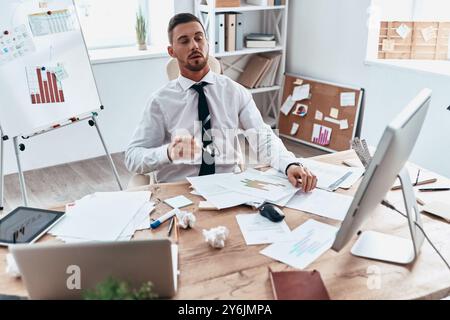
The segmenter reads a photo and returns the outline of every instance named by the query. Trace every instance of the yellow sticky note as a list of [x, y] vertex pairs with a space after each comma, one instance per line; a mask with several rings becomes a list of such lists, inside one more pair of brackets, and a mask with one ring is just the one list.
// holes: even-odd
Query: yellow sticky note
[[339, 110], [336, 108], [331, 108], [330, 115], [333, 118], [337, 119], [339, 115]]

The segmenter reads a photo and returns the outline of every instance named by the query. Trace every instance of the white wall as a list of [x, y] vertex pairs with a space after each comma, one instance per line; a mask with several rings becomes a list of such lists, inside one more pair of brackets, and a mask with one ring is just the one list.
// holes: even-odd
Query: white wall
[[322, 0], [295, 0], [290, 2], [290, 32], [288, 41], [287, 66], [288, 72], [362, 87], [366, 88], [366, 109], [364, 118], [362, 135], [371, 145], [376, 145], [386, 125], [421, 88], [428, 87], [433, 90], [433, 101], [426, 121], [411, 158], [415, 162], [435, 171], [450, 177], [450, 112], [445, 110], [450, 104], [450, 77], [399, 69], [387, 66], [368, 66], [364, 64], [367, 41], [367, 9], [370, 4], [370, 0], [342, 0], [338, 1]]

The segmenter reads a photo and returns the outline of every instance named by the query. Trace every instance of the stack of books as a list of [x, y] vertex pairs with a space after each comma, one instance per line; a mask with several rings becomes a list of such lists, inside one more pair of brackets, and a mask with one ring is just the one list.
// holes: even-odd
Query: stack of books
[[249, 60], [244, 70], [238, 78], [237, 82], [248, 88], [253, 88], [270, 87], [275, 85], [276, 83], [278, 71], [282, 57], [281, 53], [268, 53], [262, 54], [252, 55]]
[[257, 33], [251, 33], [246, 36], [246, 47], [249, 48], [272, 48], [276, 47], [276, 44], [275, 35], [271, 34]]

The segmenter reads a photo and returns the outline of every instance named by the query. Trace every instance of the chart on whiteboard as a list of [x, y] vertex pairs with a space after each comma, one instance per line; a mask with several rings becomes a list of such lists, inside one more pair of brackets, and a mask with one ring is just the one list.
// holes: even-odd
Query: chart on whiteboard
[[59, 103], [64, 103], [65, 101], [64, 93], [61, 80], [57, 75], [60, 67], [53, 67], [37, 66], [35, 67], [27, 67], [26, 69], [29, 91], [32, 104]]

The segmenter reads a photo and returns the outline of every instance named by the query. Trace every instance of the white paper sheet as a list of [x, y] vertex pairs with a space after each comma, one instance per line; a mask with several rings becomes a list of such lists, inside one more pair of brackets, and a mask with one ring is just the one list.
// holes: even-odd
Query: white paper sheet
[[426, 28], [425, 28], [421, 30], [422, 35], [425, 41], [425, 42], [429, 42], [431, 40], [436, 37], [436, 33], [435, 29], [431, 26]]
[[321, 121], [323, 120], [323, 113], [321, 111], [317, 110], [316, 109], [315, 118], [316, 120]]
[[406, 24], [401, 24], [396, 30], [397, 34], [403, 39], [406, 39], [408, 36], [411, 30]]
[[339, 221], [343, 221], [352, 202], [354, 198], [337, 193], [325, 191], [320, 189], [316, 189], [311, 192], [307, 193], [299, 191], [286, 205], [286, 207], [293, 209], [302, 211]]
[[305, 99], [309, 99], [310, 91], [310, 86], [309, 84], [305, 84], [307, 85], [298, 86], [294, 88], [292, 96], [292, 100], [295, 101], [300, 101]]
[[236, 216], [237, 221], [239, 226], [247, 245], [269, 244], [284, 239], [291, 233], [289, 228], [284, 220], [278, 223], [273, 222], [262, 216], [258, 213], [259, 214], [240, 214]]
[[330, 117], [337, 119], [339, 115], [339, 109], [335, 108], [331, 108], [330, 115]]
[[348, 120], [346, 119], [342, 120], [340, 122], [340, 130], [345, 130], [349, 128]]
[[298, 134], [297, 133], [299, 128], [299, 124], [297, 123], [293, 123], [292, 126], [290, 133], [292, 135]]
[[293, 100], [292, 99], [292, 95], [290, 95], [286, 100], [280, 110], [285, 116], [288, 116], [289, 112], [290, 113], [296, 102]]
[[356, 96], [355, 92], [343, 92], [345, 93], [341, 93], [340, 100], [341, 106], [344, 107], [351, 107], [356, 105]]
[[304, 269], [329, 249], [330, 249], [335, 238], [338, 228], [310, 219], [290, 233], [290, 240], [284, 240], [276, 242], [262, 250], [260, 253], [274, 259], [284, 263], [295, 268]]

